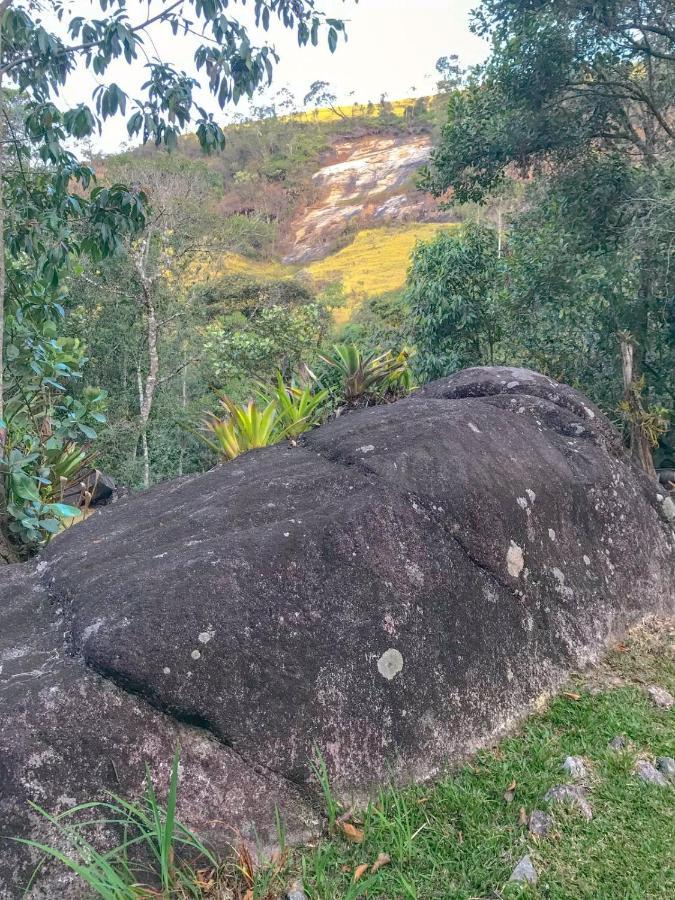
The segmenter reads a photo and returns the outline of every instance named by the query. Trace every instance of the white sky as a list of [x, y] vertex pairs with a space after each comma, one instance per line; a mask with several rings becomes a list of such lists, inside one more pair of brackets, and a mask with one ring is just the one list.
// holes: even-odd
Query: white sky
[[[275, 46], [281, 60], [276, 69], [272, 88], [254, 102], [259, 105], [285, 85], [301, 100], [312, 82], [319, 79], [329, 82], [340, 103], [377, 101], [384, 92], [391, 99], [432, 93], [436, 82], [435, 63], [440, 56], [457, 53], [463, 66], [474, 65], [487, 55], [487, 46], [468, 30], [469, 13], [479, 0], [359, 0], [324, 0], [318, 6], [327, 14], [347, 20], [349, 42], [340, 41], [336, 54], [329, 54], [324, 38], [318, 48], [298, 48], [295, 36], [272, 21], [266, 40]], [[151, 31], [152, 43], [146, 39], [146, 52], [192, 74], [192, 55], [198, 40], [191, 36], [173, 36], [169, 28], [155, 26]], [[130, 66], [118, 61], [106, 74], [106, 82], [114, 81], [133, 98], [144, 79], [143, 62]], [[105, 125], [103, 135], [93, 141], [94, 150], [108, 152], [118, 149], [126, 142], [125, 121], [120, 117]], [[69, 104], [89, 100], [96, 83], [94, 76], [84, 71], [70, 82], [62, 97]], [[226, 121], [233, 112], [247, 112], [245, 102], [221, 112], [214, 98], [204, 91], [197, 99], [221, 121]], [[71, 0], [75, 13], [89, 17], [98, 13], [98, 2], [93, 7], [89, 0]], [[242, 13], [238, 4], [232, 4], [230, 12], [252, 20], [250, 3]], [[139, 2], [139, 15], [146, 5]], [[261, 31], [259, 44], [266, 39]]]

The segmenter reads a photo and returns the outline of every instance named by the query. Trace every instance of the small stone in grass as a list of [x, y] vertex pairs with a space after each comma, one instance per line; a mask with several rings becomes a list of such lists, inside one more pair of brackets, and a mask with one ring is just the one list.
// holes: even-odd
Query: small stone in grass
[[656, 761], [656, 766], [659, 771], [668, 778], [675, 779], [675, 759], [671, 757], [659, 757]]
[[533, 864], [529, 855], [525, 855], [520, 860], [511, 874], [509, 881], [514, 882], [526, 883], [536, 885], [538, 880], [538, 876]]
[[621, 750], [626, 748], [627, 742], [625, 737], [620, 735], [616, 735], [609, 743], [609, 748], [616, 751]]
[[661, 708], [669, 710], [675, 705], [675, 698], [665, 689], [657, 685], [652, 685], [647, 688], [647, 692], [652, 701]]
[[307, 900], [307, 896], [305, 893], [301, 882], [295, 882], [288, 891], [286, 895], [286, 900]]
[[576, 756], [569, 756], [564, 760], [562, 768], [573, 778], [579, 780], [583, 780], [588, 777], [588, 770], [583, 758]]
[[638, 760], [635, 765], [634, 772], [640, 779], [647, 783], [653, 784], [662, 787], [666, 787], [668, 783], [664, 775], [653, 766], [650, 762], [643, 760]]
[[586, 798], [586, 791], [582, 786], [566, 784], [552, 787], [545, 795], [544, 800], [554, 802], [561, 803], [568, 802], [575, 807], [584, 818], [589, 822], [593, 817], [593, 813], [591, 807]]
[[541, 810], [534, 810], [529, 817], [528, 829], [531, 834], [540, 837], [545, 837], [548, 833], [550, 829], [552, 821], [550, 816]]

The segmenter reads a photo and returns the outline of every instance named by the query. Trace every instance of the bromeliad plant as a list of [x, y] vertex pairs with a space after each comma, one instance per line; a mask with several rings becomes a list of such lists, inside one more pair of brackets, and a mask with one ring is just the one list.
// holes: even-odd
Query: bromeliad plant
[[228, 415], [222, 418], [214, 414], [208, 414], [203, 421], [202, 428], [198, 435], [214, 452], [230, 460], [249, 450], [269, 446], [285, 438], [285, 430], [278, 427], [278, 409], [274, 399], [262, 408], [254, 401], [250, 401], [244, 406], [239, 406], [229, 398], [222, 397], [220, 403]]
[[398, 354], [388, 351], [379, 355], [374, 352], [365, 353], [354, 343], [335, 345], [331, 354], [319, 355], [325, 364], [338, 372], [341, 378], [341, 388], [344, 400], [348, 404], [354, 403], [369, 395], [382, 395], [392, 390], [412, 387], [412, 380], [408, 364], [408, 354], [404, 351]]
[[295, 438], [317, 424], [323, 415], [329, 395], [327, 390], [313, 390], [311, 384], [300, 385], [293, 379], [289, 385], [285, 384], [282, 375], [278, 372], [276, 385], [272, 388], [262, 384], [258, 384], [258, 401], [250, 401], [244, 405], [238, 405], [227, 397], [221, 398], [220, 404], [226, 412], [226, 417], [221, 417], [212, 413], [205, 416], [198, 437], [211, 449], [219, 455], [230, 460], [249, 450], [269, 446], [287, 438]]
[[285, 384], [282, 375], [278, 371], [275, 387], [271, 390], [265, 385], [260, 385], [259, 396], [264, 403], [276, 403], [279, 418], [284, 430], [285, 436], [295, 438], [318, 424], [324, 413], [329, 396], [329, 392], [324, 389], [314, 391], [311, 384], [299, 385], [294, 377], [289, 385]]

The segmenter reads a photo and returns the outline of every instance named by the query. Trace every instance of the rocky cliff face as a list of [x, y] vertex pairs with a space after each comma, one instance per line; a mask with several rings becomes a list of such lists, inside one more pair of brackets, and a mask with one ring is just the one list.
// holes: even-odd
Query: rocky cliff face
[[440, 222], [448, 220], [448, 216], [439, 210], [436, 201], [417, 191], [415, 184], [416, 173], [429, 157], [432, 143], [428, 135], [400, 134], [393, 136], [370, 135], [341, 140], [335, 144], [324, 164], [313, 176], [315, 199], [310, 206], [300, 211], [293, 224], [290, 246], [284, 261], [290, 263], [301, 263], [321, 258], [333, 248], [336, 240], [348, 229], [359, 229], [397, 222]]

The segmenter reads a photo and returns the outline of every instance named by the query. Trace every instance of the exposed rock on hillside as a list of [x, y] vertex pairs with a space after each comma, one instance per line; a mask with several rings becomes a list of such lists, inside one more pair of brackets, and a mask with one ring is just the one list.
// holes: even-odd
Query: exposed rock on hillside
[[366, 228], [375, 223], [445, 221], [447, 216], [439, 211], [437, 203], [426, 195], [417, 192], [413, 180], [415, 174], [428, 159], [432, 147], [429, 135], [400, 135], [387, 137], [370, 135], [339, 141], [333, 148], [334, 158], [314, 174], [313, 181], [318, 198], [312, 206], [304, 210], [294, 225], [294, 245], [284, 261], [291, 263], [304, 262], [323, 257], [352, 220], [357, 220], [360, 228]]
[[[219, 822], [221, 844], [231, 839], [230, 825], [271, 842], [274, 803], [278, 801], [295, 837], [313, 825], [307, 769], [313, 746], [321, 747], [341, 792], [364, 791], [393, 775], [398, 781], [426, 778], [507, 728], [572, 669], [584, 666], [627, 627], [650, 613], [675, 613], [674, 533], [662, 514], [656, 486], [627, 464], [609, 422], [582, 395], [526, 370], [477, 369], [431, 384], [406, 401], [347, 415], [308, 435], [302, 447], [280, 446], [252, 453], [204, 475], [168, 483], [104, 511], [56, 539], [34, 567], [10, 567], [0, 573], [0, 810], [2, 835], [41, 833], [39, 821], [26, 805], [31, 799], [53, 810], [100, 794], [105, 788], [130, 795], [140, 790], [144, 762], [166, 774], [175, 739], [183, 746], [182, 816], [205, 832]], [[25, 848], [6, 841], [0, 855], [0, 896], [15, 897], [30, 868]], [[46, 896], [75, 896], [53, 882]]]

